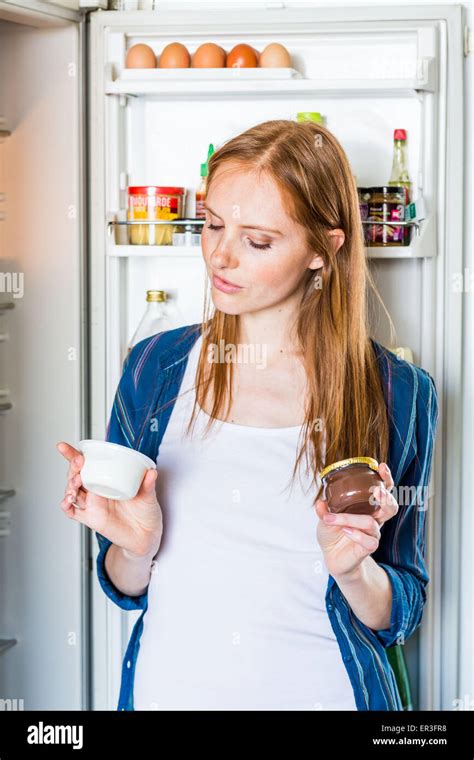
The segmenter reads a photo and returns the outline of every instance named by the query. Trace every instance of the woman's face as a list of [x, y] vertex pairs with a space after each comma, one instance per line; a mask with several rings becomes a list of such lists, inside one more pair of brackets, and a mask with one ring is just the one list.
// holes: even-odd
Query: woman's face
[[[212, 288], [212, 297], [215, 307], [220, 311], [230, 314], [239, 314], [256, 311], [278, 305], [295, 294], [306, 280], [308, 269], [318, 269], [323, 263], [322, 259], [308, 249], [303, 227], [292, 220], [286, 211], [284, 201], [274, 180], [264, 173], [260, 174], [237, 166], [224, 165], [215, 174], [206, 198], [206, 221], [202, 231], [202, 251]], [[234, 289], [225, 286], [221, 279], [240, 287]]]

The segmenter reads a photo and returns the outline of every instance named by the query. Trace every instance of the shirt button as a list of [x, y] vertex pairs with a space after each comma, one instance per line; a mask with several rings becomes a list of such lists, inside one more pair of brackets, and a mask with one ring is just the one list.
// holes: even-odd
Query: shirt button
[[131, 661], [129, 661], [131, 660], [127, 661], [127, 668], [130, 668], [131, 666]]
[[333, 610], [333, 606], [330, 602], [327, 606], [327, 608], [330, 612], [331, 611]]
[[348, 654], [349, 655], [344, 655], [343, 660], [346, 662], [348, 662], [353, 659], [352, 655]]

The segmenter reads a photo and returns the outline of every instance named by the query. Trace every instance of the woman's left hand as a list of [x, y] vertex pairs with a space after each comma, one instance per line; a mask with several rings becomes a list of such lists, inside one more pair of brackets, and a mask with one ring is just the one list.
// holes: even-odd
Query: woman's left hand
[[389, 491], [395, 486], [387, 463], [379, 463], [378, 471], [383, 481], [383, 485], [374, 489], [372, 497], [380, 505], [372, 515], [363, 515], [344, 513], [335, 514], [328, 511], [326, 499], [317, 500], [315, 508], [319, 518], [317, 530], [317, 538], [323, 552], [328, 572], [336, 579], [348, 578], [357, 571], [364, 560], [378, 548], [380, 537], [380, 529], [383, 524], [397, 514], [399, 507], [394, 497]]

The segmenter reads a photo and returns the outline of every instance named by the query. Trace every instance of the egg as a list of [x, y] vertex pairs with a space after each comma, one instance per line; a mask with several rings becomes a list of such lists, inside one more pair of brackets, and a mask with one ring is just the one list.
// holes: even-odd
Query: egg
[[257, 67], [257, 58], [256, 51], [250, 46], [246, 44], [237, 44], [227, 55], [226, 67]]
[[156, 57], [152, 48], [145, 44], [135, 44], [127, 50], [125, 66], [128, 68], [155, 68], [157, 65]]
[[162, 68], [189, 68], [191, 59], [189, 52], [183, 44], [176, 42], [174, 42], [167, 45], [163, 50], [160, 56], [159, 65]]
[[259, 63], [260, 67], [267, 67], [288, 68], [292, 66], [291, 56], [286, 48], [282, 45], [278, 43], [269, 43], [261, 53]]
[[192, 67], [199, 68], [221, 68], [226, 66], [226, 51], [218, 45], [213, 43], [206, 43], [199, 46], [192, 57]]

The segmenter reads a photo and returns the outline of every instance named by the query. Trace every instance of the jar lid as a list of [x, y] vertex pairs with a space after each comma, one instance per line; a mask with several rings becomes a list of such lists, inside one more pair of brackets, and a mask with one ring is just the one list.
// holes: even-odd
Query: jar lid
[[128, 186], [128, 193], [133, 195], [136, 194], [146, 194], [151, 195], [158, 194], [181, 195], [185, 194], [185, 187], [154, 186]]
[[367, 464], [372, 470], [378, 471], [378, 462], [374, 458], [368, 457], [352, 457], [334, 463], [324, 468], [320, 473], [320, 478], [322, 479], [328, 474], [334, 470], [342, 468], [351, 464]]
[[404, 193], [405, 188], [402, 186], [393, 186], [389, 185], [391, 186], [387, 186], [373, 187], [367, 188], [369, 192], [374, 193], [395, 194]]

